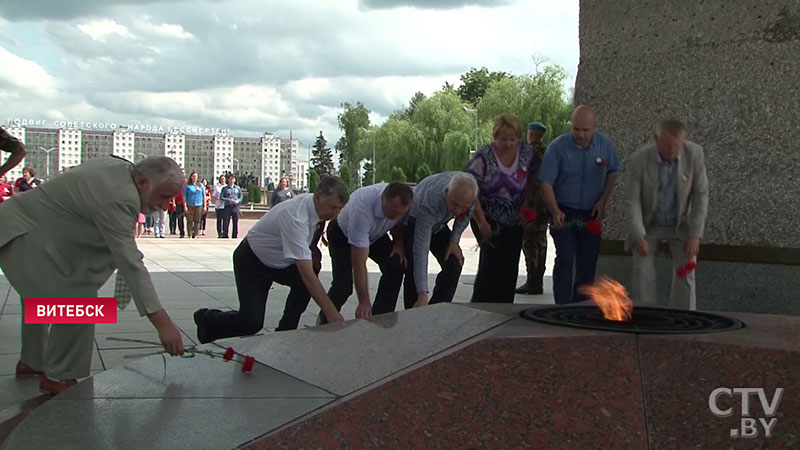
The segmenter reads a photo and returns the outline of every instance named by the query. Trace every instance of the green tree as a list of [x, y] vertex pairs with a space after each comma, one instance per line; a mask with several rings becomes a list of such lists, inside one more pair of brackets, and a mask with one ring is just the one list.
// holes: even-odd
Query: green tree
[[367, 186], [372, 185], [373, 174], [374, 170], [373, 165], [371, 161], [367, 161], [364, 165], [364, 174], [362, 180], [362, 186]]
[[511, 76], [504, 72], [491, 72], [485, 67], [478, 69], [473, 67], [466, 73], [460, 76], [462, 84], [456, 91], [462, 100], [476, 106], [480, 102], [489, 86], [494, 82], [505, 79]]
[[308, 179], [309, 192], [313, 193], [316, 189], [319, 184], [321, 178], [318, 172], [317, 171], [312, 169], [309, 173], [309, 181]]
[[572, 109], [563, 85], [567, 77], [566, 71], [558, 65], [546, 66], [542, 71], [534, 75], [519, 76], [500, 80], [492, 83], [477, 107], [479, 118], [490, 123], [500, 114], [507, 113], [518, 117], [524, 126], [531, 121], [542, 121], [549, 130], [543, 139], [546, 144], [559, 135], [567, 131], [567, 126]]
[[[348, 175], [358, 173], [359, 162], [362, 158], [358, 158], [358, 141], [363, 133], [362, 130], [369, 128], [369, 114], [371, 111], [365, 107], [363, 103], [359, 102], [354, 105], [345, 102], [341, 104], [342, 111], [337, 117], [339, 128], [343, 133], [336, 145], [336, 149], [341, 153], [340, 157], [344, 167], [348, 167]], [[349, 181], [351, 189], [356, 188], [359, 180], [355, 179]]]
[[332, 153], [331, 149], [326, 146], [327, 142], [321, 130], [313, 147], [311, 163], [312, 169], [317, 172], [318, 175], [326, 175], [332, 173], [334, 168]]
[[402, 168], [398, 167], [393, 167], [391, 172], [392, 174], [390, 181], [392, 181], [407, 182], [407, 178]]
[[425, 178], [431, 175], [432, 173], [430, 168], [428, 164], [424, 162], [423, 163], [419, 165], [416, 171], [416, 182], [419, 183]]
[[348, 188], [349, 191], [352, 192], [356, 189], [356, 180], [351, 179], [351, 171], [349, 167], [345, 166], [340, 166], [339, 172], [339, 176], [344, 183]]

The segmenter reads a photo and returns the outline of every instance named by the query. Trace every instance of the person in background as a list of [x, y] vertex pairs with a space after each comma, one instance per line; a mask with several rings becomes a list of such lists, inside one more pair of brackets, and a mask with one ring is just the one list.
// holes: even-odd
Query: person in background
[[27, 152], [23, 143], [13, 136], [8, 133], [5, 129], [0, 128], [0, 150], [11, 153], [11, 156], [0, 167], [0, 176], [4, 176], [9, 171], [20, 164], [23, 160]]
[[205, 193], [203, 211], [200, 224], [200, 233], [203, 237], [205, 234], [206, 225], [208, 210], [210, 205], [210, 201], [212, 188], [208, 184], [208, 182], [205, 178], [201, 180], [201, 183], [204, 188]]
[[497, 117], [493, 127], [493, 141], [477, 151], [467, 167], [467, 172], [474, 176], [479, 186], [479, 194], [473, 216], [473, 231], [480, 244], [479, 264], [471, 302], [488, 302], [513, 303], [517, 279], [522, 240], [521, 208], [530, 176], [535, 178], [538, 168], [530, 146], [521, 140], [522, 133], [520, 121], [512, 115], [504, 114]]
[[221, 198], [221, 191], [226, 185], [226, 178], [224, 175], [220, 175], [218, 182], [214, 187], [212, 192], [211, 199], [214, 203], [215, 211], [217, 235], [218, 239], [222, 237], [223, 225], [225, 217], [224, 216], [224, 203]]
[[288, 179], [284, 177], [285, 178], [281, 178], [278, 188], [274, 190], [271, 199], [271, 205], [273, 207], [281, 202], [289, 199], [293, 197], [293, 193], [289, 187]]
[[41, 180], [36, 178], [35, 173], [33, 169], [29, 167], [24, 167], [22, 173], [22, 177], [16, 180], [14, 186], [14, 191], [17, 193], [25, 192], [29, 190], [33, 189], [42, 184]]
[[[515, 290], [517, 294], [539, 295], [544, 293], [543, 285], [545, 269], [547, 245], [547, 228], [550, 215], [541, 197], [540, 183], [537, 177], [531, 177], [523, 208], [523, 222], [524, 226], [522, 246], [526, 265], [526, 282]], [[542, 142], [542, 138], [546, 132], [546, 127], [540, 122], [532, 122], [528, 124], [527, 141], [533, 152], [539, 166], [541, 165], [546, 149]]]
[[200, 225], [205, 203], [205, 187], [199, 183], [198, 174], [194, 171], [190, 173], [189, 180], [184, 188], [185, 211], [187, 220], [187, 233], [191, 239], [196, 239], [200, 230]]
[[[231, 232], [230, 236], [235, 239], [238, 237], [238, 224], [240, 213], [239, 206], [242, 201], [243, 197], [242, 189], [236, 183], [236, 176], [231, 174], [227, 177], [228, 185], [223, 188], [220, 198], [222, 199], [224, 206], [224, 212], [223, 233], [222, 238], [229, 238], [229, 229]], [[231, 231], [230, 226], [231, 221], [234, 223]]]
[[5, 174], [0, 175], [0, 203], [1, 203], [9, 198], [13, 195], [13, 186], [7, 182], [7, 178]]

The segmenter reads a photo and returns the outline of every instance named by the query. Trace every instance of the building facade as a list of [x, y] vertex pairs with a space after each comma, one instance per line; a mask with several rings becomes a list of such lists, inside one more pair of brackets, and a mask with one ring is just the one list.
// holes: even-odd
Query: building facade
[[165, 133], [135, 131], [126, 127], [119, 127], [112, 131], [84, 130], [75, 127], [53, 128], [36, 128], [10, 124], [3, 127], [26, 145], [27, 154], [22, 163], [9, 172], [8, 179], [12, 182], [21, 176], [23, 167], [31, 167], [39, 178], [46, 179], [88, 160], [115, 155], [135, 163], [145, 158], [153, 156], [168, 156], [180, 165], [187, 176], [193, 171], [197, 172], [200, 179], [215, 180], [221, 175], [229, 173], [254, 177], [263, 188], [272, 183], [277, 184], [281, 177], [286, 177], [294, 189], [307, 189], [308, 163], [298, 160], [299, 141], [292, 139], [282, 139], [271, 132], [257, 138], [232, 136], [226, 132], [220, 131], [213, 135], [190, 135], [171, 130]]

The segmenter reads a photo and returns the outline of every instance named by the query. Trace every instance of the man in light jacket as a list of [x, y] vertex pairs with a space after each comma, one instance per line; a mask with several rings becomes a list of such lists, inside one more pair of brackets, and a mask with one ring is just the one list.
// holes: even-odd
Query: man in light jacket
[[[0, 266], [10, 283], [20, 295], [24, 307], [25, 297], [97, 297], [98, 292], [116, 268], [131, 292], [140, 315], [146, 315], [156, 329], [166, 351], [173, 355], [183, 354], [182, 335], [161, 305], [132, 231], [139, 213], [150, 214], [160, 207], [165, 209], [168, 201], [180, 191], [183, 179], [180, 167], [169, 157], [148, 158], [135, 165], [116, 156], [87, 161], [24, 195], [14, 196], [0, 206]], [[77, 383], [77, 379], [89, 376], [94, 340], [94, 324], [25, 324], [23, 315], [21, 356], [16, 368], [17, 378], [40, 376], [40, 390], [45, 393], [56, 394]]]
[[[694, 270], [679, 275], [679, 269], [696, 260], [706, 220], [708, 204], [708, 184], [702, 146], [685, 140], [686, 132], [681, 122], [669, 120], [661, 123], [657, 129], [654, 142], [643, 147], [633, 154], [628, 164], [628, 173], [626, 177], [626, 204], [628, 228], [625, 251], [631, 251], [633, 258], [632, 291], [633, 300], [640, 304], [666, 306], [683, 309], [696, 309]], [[657, 246], [660, 241], [668, 241], [673, 265], [670, 302], [662, 302], [657, 298], [654, 256]]]

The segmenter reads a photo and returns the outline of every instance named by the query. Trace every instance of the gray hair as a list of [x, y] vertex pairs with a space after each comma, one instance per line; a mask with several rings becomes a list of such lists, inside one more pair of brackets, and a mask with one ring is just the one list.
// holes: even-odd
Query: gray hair
[[346, 204], [349, 199], [349, 193], [346, 185], [339, 177], [333, 176], [324, 176], [316, 188], [314, 194], [323, 197], [327, 197], [333, 195], [339, 199], [343, 205]]
[[171, 158], [164, 156], [159, 156], [155, 157], [149, 157], [134, 165], [134, 175], [146, 178], [151, 182], [154, 187], [164, 183], [171, 183], [177, 185], [183, 185], [184, 181], [184, 175], [179, 165]]
[[479, 188], [475, 179], [471, 174], [463, 172], [457, 172], [451, 178], [447, 186], [448, 192], [458, 192], [468, 190], [477, 198]]

